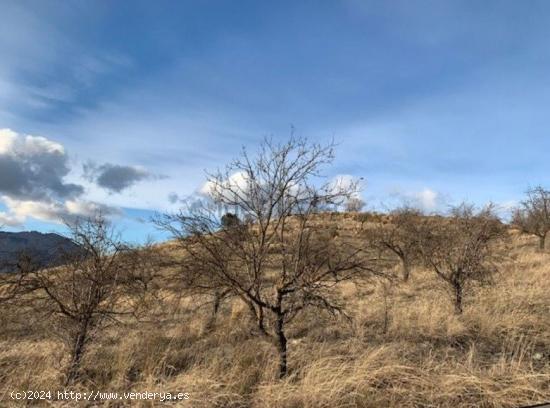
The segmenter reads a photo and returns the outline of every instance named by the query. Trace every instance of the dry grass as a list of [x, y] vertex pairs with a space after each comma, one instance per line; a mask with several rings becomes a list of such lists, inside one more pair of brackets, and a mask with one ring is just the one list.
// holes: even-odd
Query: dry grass
[[[550, 400], [550, 254], [537, 253], [535, 240], [516, 235], [495, 286], [480, 288], [466, 301], [464, 316], [455, 316], [447, 295], [433, 275], [420, 269], [413, 270], [411, 281], [384, 291], [380, 285], [360, 288], [350, 285], [342, 289], [353, 323], [313, 313], [306, 314], [289, 329], [290, 376], [284, 381], [276, 380], [277, 364], [275, 350], [270, 344], [251, 336], [247, 326], [246, 315], [239, 304], [226, 304], [214, 331], [204, 332], [207, 310], [185, 313], [187, 302], [173, 315], [171, 303], [159, 309], [166, 311], [161, 321], [135, 323], [111, 328], [90, 348], [84, 363], [85, 380], [76, 389], [111, 391], [156, 391], [189, 392], [191, 399], [179, 406], [204, 407], [308, 407], [512, 407]], [[62, 347], [40, 322], [29, 322], [24, 310], [8, 310], [0, 316], [2, 331], [0, 339], [0, 406], [11, 406], [7, 396], [14, 389], [62, 389], [62, 372], [65, 361]], [[162, 406], [160, 402], [133, 402], [128, 404], [105, 402], [93, 406]]]

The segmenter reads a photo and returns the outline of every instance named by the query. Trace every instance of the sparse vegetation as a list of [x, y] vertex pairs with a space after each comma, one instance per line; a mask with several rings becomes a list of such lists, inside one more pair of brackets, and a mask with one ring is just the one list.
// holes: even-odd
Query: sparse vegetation
[[[246, 152], [228, 168], [210, 176], [211, 200], [156, 218], [156, 225], [173, 234], [174, 240], [161, 245], [130, 248], [122, 243], [103, 217], [72, 224], [71, 233], [80, 250], [66, 255], [62, 266], [40, 270], [28, 257], [19, 260], [17, 273], [3, 276], [0, 346], [0, 401], [15, 389], [51, 389], [188, 392], [192, 407], [396, 407], [400, 406], [445, 407], [511, 407], [550, 400], [550, 282], [549, 255], [536, 250], [531, 238], [500, 222], [491, 206], [478, 210], [465, 204], [453, 208], [449, 215], [427, 216], [412, 208], [400, 208], [387, 214], [352, 214], [329, 211], [353, 197], [354, 185], [342, 189], [315, 181], [321, 167], [332, 160], [332, 146], [319, 146], [295, 139], [284, 145], [266, 143], [258, 156], [250, 157]], [[104, 401], [99, 406], [161, 406], [159, 401]], [[395, 265], [402, 267], [403, 279], [391, 279]], [[232, 209], [220, 216], [218, 208]]]

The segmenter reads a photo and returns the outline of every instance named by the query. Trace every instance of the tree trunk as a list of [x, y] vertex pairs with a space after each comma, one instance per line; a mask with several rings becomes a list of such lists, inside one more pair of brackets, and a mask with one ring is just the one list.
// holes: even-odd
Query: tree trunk
[[545, 235], [539, 236], [539, 248], [542, 252], [545, 248], [545, 245], [546, 233]]
[[389, 318], [388, 301], [387, 297], [388, 298], [387, 292], [388, 291], [384, 290], [384, 317], [383, 330], [383, 334], [387, 334], [389, 323]]
[[399, 258], [401, 258], [402, 268], [402, 274], [403, 280], [404, 282], [408, 282], [410, 275], [410, 266], [408, 261], [406, 257], [403, 256]]
[[454, 298], [455, 314], [460, 315], [463, 311], [462, 300], [463, 302], [462, 286], [459, 284], [454, 284], [455, 300]]
[[262, 336], [266, 337], [270, 337], [265, 327], [264, 320], [264, 312], [262, 307], [258, 305], [258, 311], [252, 302], [248, 300], [241, 297], [241, 298], [249, 308], [250, 314], [252, 321], [256, 326]]
[[284, 315], [280, 313], [277, 315], [276, 328], [275, 326], [277, 347], [279, 355], [279, 378], [281, 379], [287, 376], [287, 340], [286, 336], [284, 332]]
[[67, 371], [65, 386], [71, 385], [75, 383], [79, 376], [80, 366], [81, 362], [84, 352], [88, 334], [88, 324], [86, 321], [83, 325], [73, 342], [73, 347], [71, 353], [71, 361]]
[[217, 315], [219, 311], [220, 305], [221, 305], [222, 295], [220, 292], [216, 291], [214, 293], [213, 305], [212, 308], [211, 313], [205, 326], [205, 330], [208, 331], [212, 329], [215, 325], [217, 319]]

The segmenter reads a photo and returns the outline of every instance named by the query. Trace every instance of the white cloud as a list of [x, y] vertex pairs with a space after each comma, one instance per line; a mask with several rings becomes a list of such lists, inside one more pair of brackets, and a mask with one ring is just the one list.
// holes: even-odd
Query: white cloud
[[48, 221], [56, 220], [61, 212], [61, 204], [55, 203], [53, 202], [25, 201], [13, 199], [7, 196], [3, 196], [2, 199], [4, 203], [7, 207], [9, 212], [6, 214], [11, 218], [20, 222], [21, 223], [25, 221], [29, 216], [39, 220]]
[[[70, 161], [63, 145], [44, 137], [21, 134], [9, 129], [0, 129], [0, 201], [7, 209], [0, 212], [0, 224], [12, 226], [22, 225], [30, 218], [46, 222], [60, 223], [66, 220], [81, 216], [85, 217], [101, 211], [107, 215], [119, 214], [120, 210], [96, 201], [83, 199], [84, 187], [80, 184], [65, 181], [72, 171], [70, 164], [75, 164]], [[131, 169], [133, 178], [129, 181], [125, 179], [119, 182], [121, 189], [136, 182], [136, 178], [144, 177], [142, 168], [111, 165], [106, 170]], [[115, 171], [114, 177], [120, 175]]]
[[199, 190], [199, 194], [208, 197], [213, 198], [223, 193], [227, 194], [229, 190], [233, 190], [237, 192], [246, 192], [248, 184], [246, 172], [242, 171], [231, 174], [228, 179], [223, 181], [218, 185], [214, 182], [210, 180], [204, 183], [202, 187]]
[[108, 206], [104, 204], [91, 201], [81, 200], [68, 200], [64, 205], [66, 209], [68, 214], [72, 216], [81, 216], [86, 217], [91, 216], [100, 212], [106, 215], [121, 215], [122, 211], [119, 209], [114, 207]]
[[211, 182], [213, 181], [207, 180], [199, 190], [199, 194], [209, 197], [212, 196], [215, 190], [215, 183]]
[[422, 208], [428, 210], [435, 210], [438, 204], [439, 194], [436, 192], [428, 188], [426, 188], [418, 193], [414, 193], [413, 196]]
[[16, 138], [16, 140], [21, 142], [21, 149], [22, 153], [32, 156], [35, 155], [39, 155], [44, 153], [65, 155], [65, 150], [61, 144], [52, 141], [40, 136], [34, 136], [26, 135], [28, 136]]
[[22, 135], [15, 132], [13, 130], [4, 128], [5, 129], [0, 129], [0, 155], [24, 156], [29, 157], [45, 154], [59, 154], [64, 155], [65, 151], [62, 145], [58, 143], [41, 136]]
[[352, 187], [356, 179], [354, 176], [350, 175], [338, 175], [334, 177], [333, 178], [330, 183], [335, 188], [348, 188]]
[[[246, 172], [240, 171], [234, 173], [226, 180], [218, 184], [210, 180], [204, 183], [198, 191], [199, 195], [209, 198], [214, 198], [222, 196], [227, 199], [231, 199], [230, 195], [232, 190], [246, 196], [248, 185], [248, 178]], [[339, 194], [346, 193], [351, 191], [351, 197], [361, 199], [362, 179], [351, 175], [343, 174], [334, 177], [326, 184], [327, 192], [333, 194]], [[290, 194], [298, 196], [302, 193], [301, 188], [304, 186], [295, 185], [291, 185], [288, 190]]]
[[338, 175], [332, 178], [328, 185], [330, 192], [336, 194], [344, 192], [352, 192], [351, 197], [359, 199], [361, 198], [361, 191], [363, 188], [363, 179], [351, 175], [345, 174], [341, 174], [343, 175]]
[[429, 188], [425, 188], [420, 191], [404, 191], [398, 187], [389, 194], [399, 202], [427, 211], [435, 211], [441, 208], [445, 201], [444, 197], [440, 193]]
[[0, 129], [0, 155], [7, 154], [13, 149], [13, 146], [18, 136], [17, 133], [16, 133], [9, 129]]
[[0, 193], [22, 200], [70, 199], [81, 195], [84, 190], [81, 185], [65, 182], [64, 179], [70, 172], [68, 157], [62, 145], [43, 137], [20, 134], [9, 129], [0, 129]]
[[74, 200], [68, 200], [64, 202], [46, 202], [27, 200], [19, 200], [11, 198], [7, 196], [2, 196], [2, 201], [6, 206], [8, 211], [4, 212], [0, 212], [0, 223], [12, 226], [21, 225], [30, 218], [46, 222], [61, 223], [68, 221], [77, 217], [88, 217], [100, 211], [107, 215], [115, 215], [120, 214], [119, 210], [102, 204], [78, 199]]

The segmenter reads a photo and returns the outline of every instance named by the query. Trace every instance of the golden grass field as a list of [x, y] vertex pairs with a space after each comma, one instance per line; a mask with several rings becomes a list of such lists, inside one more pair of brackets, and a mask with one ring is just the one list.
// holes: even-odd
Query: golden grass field
[[[85, 378], [75, 389], [110, 391], [153, 391], [188, 392], [191, 399], [172, 406], [202, 407], [315, 408], [372, 407], [512, 407], [550, 401], [550, 253], [538, 252], [536, 239], [512, 233], [512, 239], [494, 286], [478, 288], [466, 301], [464, 314], [457, 317], [444, 289], [432, 273], [418, 268], [413, 270], [410, 281], [388, 288], [378, 283], [360, 287], [350, 284], [342, 289], [353, 322], [311, 312], [289, 327], [289, 378], [277, 380], [277, 356], [273, 345], [249, 334], [246, 312], [239, 302], [225, 303], [214, 330], [204, 331], [208, 310], [191, 311], [199, 299], [183, 299], [177, 305], [174, 296], [167, 296], [163, 303], [152, 307], [142, 322], [130, 321], [122, 326], [114, 326], [102, 334], [90, 348], [83, 363]], [[17, 406], [7, 397], [12, 390], [62, 390], [62, 372], [66, 364], [66, 354], [47, 324], [25, 314], [24, 310], [7, 309], [1, 313], [0, 364], [0, 407]], [[159, 401], [110, 402], [102, 401], [88, 406], [164, 406]], [[44, 406], [87, 406], [72, 402], [44, 402]]]

